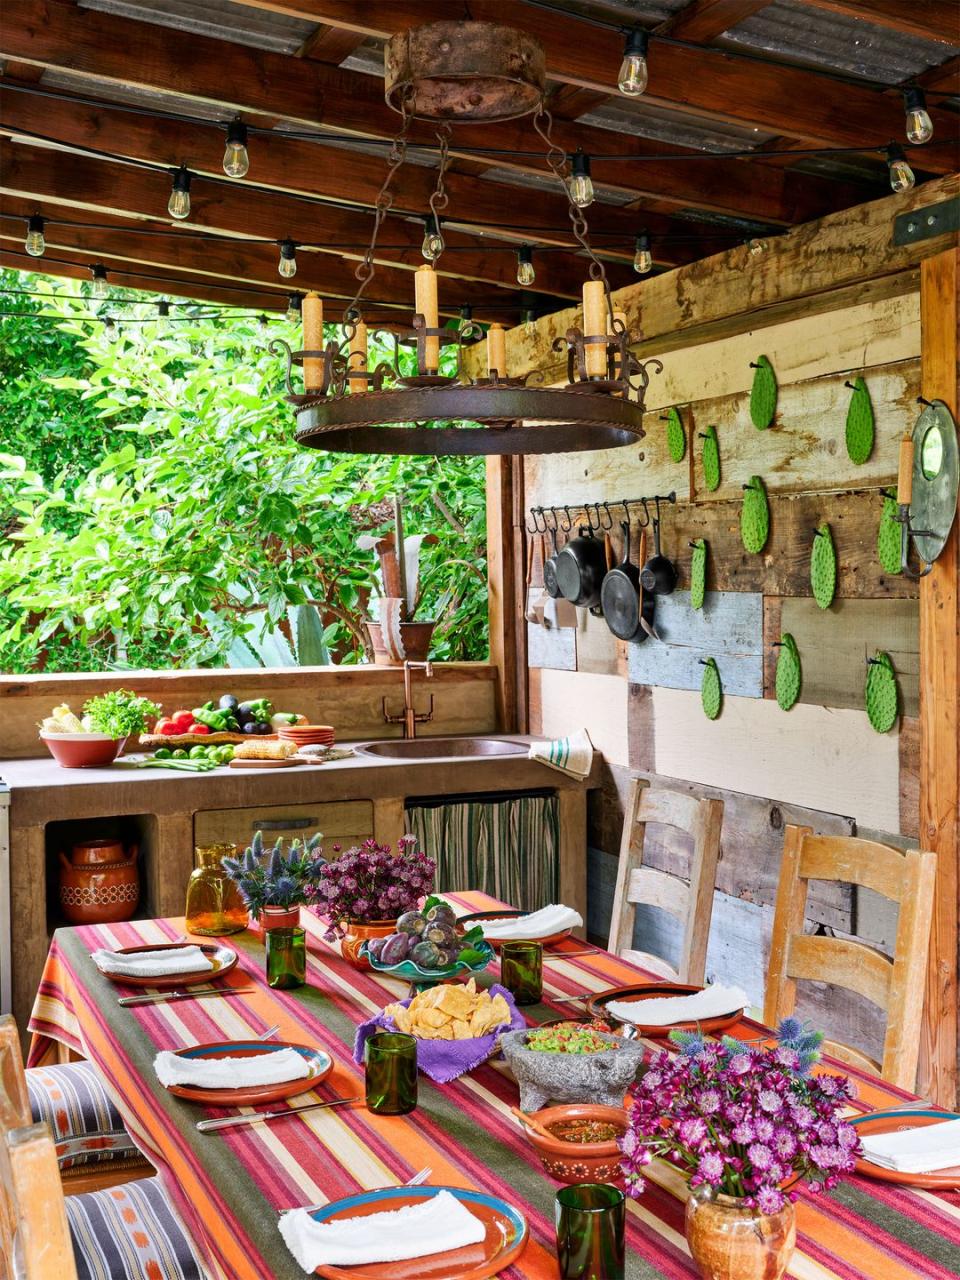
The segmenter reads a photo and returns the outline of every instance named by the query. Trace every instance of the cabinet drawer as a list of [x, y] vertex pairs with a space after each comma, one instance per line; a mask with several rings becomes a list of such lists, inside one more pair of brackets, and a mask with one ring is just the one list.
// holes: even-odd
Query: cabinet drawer
[[347, 848], [373, 835], [373, 806], [371, 801], [361, 800], [203, 811], [194, 814], [194, 838], [196, 846], [231, 842], [241, 850], [248, 846], [256, 830], [262, 831], [265, 844], [269, 847], [281, 836], [286, 842], [296, 838], [304, 842], [318, 832], [322, 833], [325, 852], [329, 855], [334, 843]]

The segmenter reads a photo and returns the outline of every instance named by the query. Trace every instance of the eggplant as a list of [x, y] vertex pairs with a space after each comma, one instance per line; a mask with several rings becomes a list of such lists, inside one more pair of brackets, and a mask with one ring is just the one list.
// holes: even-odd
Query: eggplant
[[367, 953], [375, 960], [380, 960], [382, 952], [387, 941], [387, 937], [369, 939], [367, 946]]
[[246, 735], [254, 735], [257, 731], [257, 727], [256, 722], [250, 721], [240, 726], [240, 732]]
[[238, 706], [238, 700], [233, 694], [224, 694], [219, 701], [219, 707], [223, 709], [229, 709], [235, 711]]

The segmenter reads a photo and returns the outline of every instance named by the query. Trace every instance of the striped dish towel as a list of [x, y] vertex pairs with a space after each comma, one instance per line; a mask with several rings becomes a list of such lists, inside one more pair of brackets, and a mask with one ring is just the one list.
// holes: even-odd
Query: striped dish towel
[[590, 774], [592, 766], [594, 748], [586, 729], [581, 729], [571, 735], [557, 739], [531, 744], [528, 753], [528, 757], [582, 780]]

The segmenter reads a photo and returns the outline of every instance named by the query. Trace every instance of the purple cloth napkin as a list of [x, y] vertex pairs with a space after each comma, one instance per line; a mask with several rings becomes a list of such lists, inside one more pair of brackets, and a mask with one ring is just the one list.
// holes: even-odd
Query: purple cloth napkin
[[[511, 1011], [510, 1021], [499, 1026], [485, 1036], [459, 1041], [417, 1039], [417, 1060], [419, 1069], [437, 1083], [447, 1083], [479, 1066], [495, 1052], [499, 1037], [504, 1031], [524, 1029], [527, 1025], [525, 1017], [518, 1009], [511, 993], [501, 985], [495, 984], [489, 988], [491, 996], [499, 994], [504, 997]], [[361, 1024], [357, 1029], [354, 1048], [354, 1060], [359, 1064], [363, 1064], [365, 1045], [369, 1036], [381, 1030], [397, 1032], [397, 1028], [392, 1018], [382, 1011], [377, 1016]], [[395, 1002], [407, 1007], [412, 999]]]

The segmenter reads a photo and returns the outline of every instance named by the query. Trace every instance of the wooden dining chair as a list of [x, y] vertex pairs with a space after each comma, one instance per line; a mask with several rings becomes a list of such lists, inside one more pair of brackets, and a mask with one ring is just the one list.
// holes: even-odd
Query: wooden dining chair
[[[936, 853], [918, 850], [903, 851], [874, 841], [852, 837], [816, 835], [810, 827], [786, 826], [784, 849], [776, 903], [763, 1020], [771, 1026], [795, 1011], [798, 979], [830, 984], [858, 993], [887, 1012], [882, 1061], [878, 1063], [854, 1047], [826, 1040], [824, 1050], [844, 1061], [879, 1075], [887, 1082], [911, 1091], [915, 1085], [936, 874]], [[810, 880], [843, 882], [862, 886], [900, 904], [893, 958], [859, 940], [803, 933]]]
[[21, 1280], [74, 1280], [95, 1277], [128, 1280], [203, 1280], [207, 1274], [185, 1229], [155, 1176], [98, 1192], [64, 1196], [52, 1134], [46, 1123], [31, 1123], [28, 1091], [16, 1026], [11, 1015], [0, 1016], [0, 1263], [15, 1259], [10, 1274]]
[[[723, 809], [721, 800], [694, 797], [686, 793], [649, 787], [642, 778], [633, 779], [626, 810], [608, 944], [609, 951], [670, 980], [699, 984], [704, 982], [717, 862], [719, 857]], [[637, 908], [641, 904], [659, 907], [679, 920], [684, 930], [679, 962], [676, 969], [660, 956], [631, 949]], [[643, 850], [647, 823], [663, 824], [686, 833], [693, 839], [689, 881], [643, 864]]]

